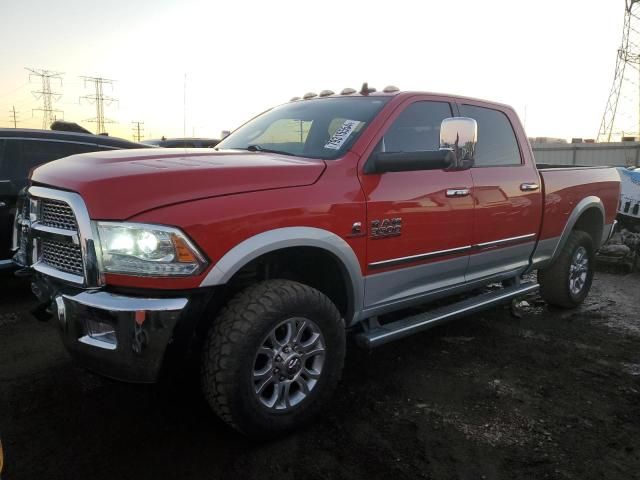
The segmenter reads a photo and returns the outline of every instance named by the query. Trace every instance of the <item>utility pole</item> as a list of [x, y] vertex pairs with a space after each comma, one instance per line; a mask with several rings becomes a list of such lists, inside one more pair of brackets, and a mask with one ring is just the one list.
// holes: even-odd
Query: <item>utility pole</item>
[[42, 107], [34, 110], [35, 111], [42, 111], [43, 115], [42, 128], [46, 130], [56, 118], [56, 113], [60, 113], [62, 117], [64, 112], [53, 108], [53, 100], [57, 101], [62, 96], [61, 93], [53, 92], [51, 90], [51, 79], [58, 80], [60, 81], [60, 85], [62, 85], [62, 77], [63, 73], [40, 69], [24, 68], [31, 73], [29, 73], [29, 81], [33, 77], [39, 77], [41, 80], [41, 90], [32, 92], [35, 98], [43, 101]]
[[140, 142], [144, 137], [144, 122], [137, 121], [133, 121], [135, 122], [132, 122], [133, 128], [133, 140], [137, 142]]
[[626, 135], [640, 137], [640, 0], [625, 0], [625, 12], [621, 44], [618, 50], [614, 77], [598, 134], [598, 142], [611, 142]]
[[112, 80], [99, 77], [89, 77], [83, 76], [85, 87], [87, 83], [93, 84], [94, 94], [90, 95], [86, 95], [79, 98], [87, 100], [96, 105], [96, 114], [95, 118], [89, 119], [87, 121], [92, 123], [96, 123], [96, 134], [102, 134], [106, 133], [105, 127], [105, 123], [114, 123], [114, 121], [104, 117], [104, 105], [109, 105], [115, 101], [118, 101], [114, 98], [109, 96], [105, 96], [103, 92], [103, 87], [105, 84], [112, 85], [114, 81]]
[[18, 122], [17, 117], [17, 113], [15, 109], [15, 106], [12, 106], [12, 109], [9, 111], [10, 115], [10, 119], [13, 124], [14, 128], [17, 128], [17, 124]]

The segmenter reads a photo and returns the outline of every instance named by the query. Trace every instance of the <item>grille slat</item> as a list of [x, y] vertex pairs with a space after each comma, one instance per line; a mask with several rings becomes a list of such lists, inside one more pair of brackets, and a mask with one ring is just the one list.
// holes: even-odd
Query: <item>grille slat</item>
[[72, 243], [63, 243], [55, 241], [42, 239], [41, 242], [41, 258], [44, 263], [54, 268], [64, 272], [82, 276], [84, 275], [83, 260], [80, 246]]
[[75, 216], [70, 206], [66, 203], [62, 201], [51, 199], [42, 199], [39, 222], [44, 225], [67, 230], [73, 230], [77, 231], [78, 228]]

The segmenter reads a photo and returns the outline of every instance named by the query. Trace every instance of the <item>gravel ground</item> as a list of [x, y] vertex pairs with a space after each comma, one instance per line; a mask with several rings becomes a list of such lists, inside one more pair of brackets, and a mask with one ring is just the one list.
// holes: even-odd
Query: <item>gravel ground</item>
[[350, 348], [341, 387], [326, 414], [307, 430], [272, 443], [253, 443], [229, 430], [211, 414], [191, 383], [145, 386], [121, 384], [95, 376], [73, 366], [57, 338], [54, 323], [39, 323], [27, 313], [33, 305], [27, 286], [6, 278], [0, 280], [0, 430], [5, 447], [6, 471], [2, 479], [145, 479], [150, 478], [211, 479], [223, 478], [298, 479], [404, 478], [461, 479], [632, 479], [640, 476], [640, 316], [640, 274], [623, 275], [599, 272], [587, 303], [575, 311], [550, 310], [533, 296], [522, 310], [522, 318], [514, 318], [506, 306], [440, 327], [370, 352]]

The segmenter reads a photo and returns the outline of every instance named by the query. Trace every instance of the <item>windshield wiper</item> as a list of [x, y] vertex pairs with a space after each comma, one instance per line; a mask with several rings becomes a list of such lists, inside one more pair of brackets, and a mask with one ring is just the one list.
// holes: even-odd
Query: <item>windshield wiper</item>
[[254, 144], [246, 146], [246, 150], [254, 152], [259, 152], [270, 153], [286, 155], [291, 156], [296, 156], [296, 155], [290, 152], [283, 151], [279, 150], [265, 148], [260, 145]]

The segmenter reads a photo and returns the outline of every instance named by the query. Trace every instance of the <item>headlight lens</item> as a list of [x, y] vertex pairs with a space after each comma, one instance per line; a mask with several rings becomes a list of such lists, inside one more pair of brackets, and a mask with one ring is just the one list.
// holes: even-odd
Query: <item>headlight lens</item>
[[197, 274], [207, 265], [203, 256], [182, 232], [176, 228], [156, 225], [129, 223], [97, 222], [97, 227], [102, 256], [102, 267], [105, 272], [134, 275], [155, 276], [185, 276]]

